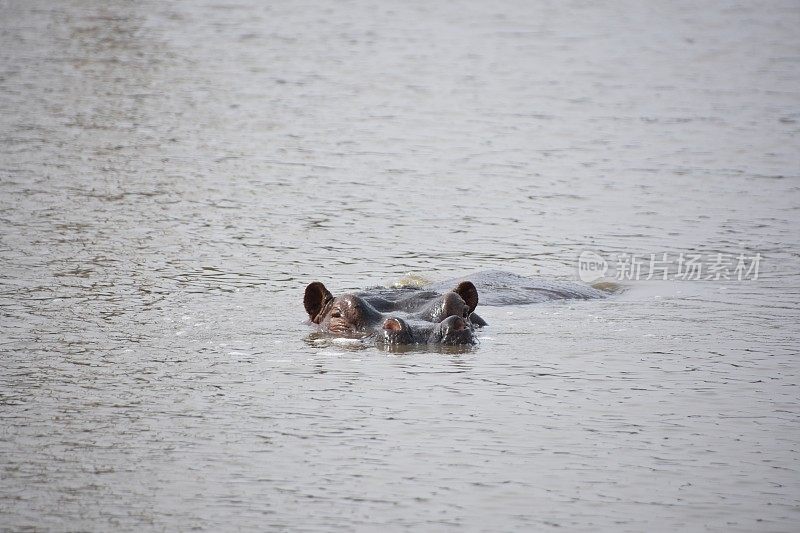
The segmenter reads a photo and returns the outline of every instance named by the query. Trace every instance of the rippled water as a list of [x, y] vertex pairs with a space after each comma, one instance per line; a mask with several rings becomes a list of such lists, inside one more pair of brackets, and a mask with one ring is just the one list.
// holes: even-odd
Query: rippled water
[[[799, 400], [800, 244], [800, 10], [796, 2], [450, 2], [86, 2], [0, 1], [0, 528], [5, 529], [106, 530], [110, 529], [473, 530], [794, 530], [800, 517]], [[303, 321], [302, 290], [316, 279], [337, 292], [396, 281], [409, 273], [433, 281], [491, 268], [534, 277], [575, 280], [577, 256], [584, 250], [611, 253], [762, 253], [761, 278], [750, 282], [628, 282], [624, 293], [602, 300], [478, 308], [489, 324], [477, 348], [460, 354], [383, 352], [368, 345], [317, 340]]]

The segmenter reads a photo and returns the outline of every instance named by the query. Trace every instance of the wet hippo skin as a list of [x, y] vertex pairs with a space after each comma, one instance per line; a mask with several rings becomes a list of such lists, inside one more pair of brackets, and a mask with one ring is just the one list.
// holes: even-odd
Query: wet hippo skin
[[304, 297], [304, 305], [311, 322], [318, 325], [321, 330], [336, 336], [358, 338], [374, 336], [380, 342], [391, 345], [424, 344], [442, 344], [451, 345], [475, 343], [475, 329], [488, 325], [475, 311], [479, 301], [478, 291], [481, 286], [481, 303], [492, 305], [521, 305], [560, 299], [587, 299], [603, 297], [605, 293], [589, 286], [568, 281], [537, 280], [502, 271], [484, 271], [462, 278], [428, 285], [421, 288], [411, 287], [391, 288], [381, 287], [334, 297], [322, 283], [317, 281], [308, 285]]
[[[451, 345], [475, 343], [474, 328], [486, 324], [473, 312], [478, 303], [477, 289], [470, 281], [460, 282], [454, 289], [442, 294], [430, 291], [396, 294], [372, 295], [368, 293], [346, 294], [336, 297], [320, 282], [313, 282], [307, 286], [304, 296], [304, 306], [311, 322], [318, 325], [321, 330], [337, 336], [356, 338], [375, 336], [377, 341], [392, 345], [407, 344], [444, 344]], [[477, 324], [472, 321], [474, 316]]]

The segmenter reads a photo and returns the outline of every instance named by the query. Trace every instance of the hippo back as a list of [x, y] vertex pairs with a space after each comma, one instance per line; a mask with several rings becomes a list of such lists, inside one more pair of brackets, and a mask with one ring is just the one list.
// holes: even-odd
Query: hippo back
[[605, 297], [608, 293], [584, 284], [570, 281], [535, 279], [504, 271], [488, 270], [457, 278], [431, 284], [424, 288], [437, 292], [443, 292], [451, 289], [460, 282], [466, 280], [470, 281], [476, 286], [479, 296], [479, 305], [490, 306], [521, 305], [539, 303], [553, 300], [572, 299], [592, 299]]

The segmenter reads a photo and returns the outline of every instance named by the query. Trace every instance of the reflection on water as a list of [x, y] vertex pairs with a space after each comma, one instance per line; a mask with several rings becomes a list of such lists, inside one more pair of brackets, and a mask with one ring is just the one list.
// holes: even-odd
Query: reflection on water
[[[0, 3], [0, 452], [0, 523], [11, 529], [396, 529], [523, 529], [618, 530], [687, 529], [791, 531], [798, 518], [798, 236], [798, 9], [794, 3], [666, 5], [524, 2], [385, 5], [381, 3], [123, 2], [54, 4], [36, 1]], [[758, 282], [634, 283], [610, 299], [480, 308], [490, 326], [479, 334], [480, 345], [458, 353], [380, 351], [374, 345], [317, 338], [303, 322], [302, 288], [319, 279], [344, 291], [385, 284], [447, 279], [478, 270], [503, 269], [542, 279], [576, 279], [576, 259], [586, 248], [601, 253], [762, 253], [762, 274]]]

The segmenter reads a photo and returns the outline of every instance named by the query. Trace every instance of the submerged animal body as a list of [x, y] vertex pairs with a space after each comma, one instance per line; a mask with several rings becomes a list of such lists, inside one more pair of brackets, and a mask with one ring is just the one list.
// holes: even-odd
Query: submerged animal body
[[485, 271], [461, 278], [431, 284], [421, 287], [380, 287], [356, 293], [349, 293], [336, 297], [319, 281], [307, 285], [304, 296], [304, 306], [311, 322], [325, 332], [339, 337], [360, 338], [374, 337], [379, 343], [391, 346], [420, 344], [461, 345], [475, 344], [475, 330], [488, 324], [474, 312], [479, 300], [486, 306], [521, 305], [563, 299], [588, 299], [604, 297], [606, 293], [589, 286], [572, 282], [538, 280], [503, 271]]

